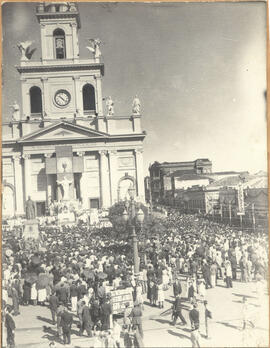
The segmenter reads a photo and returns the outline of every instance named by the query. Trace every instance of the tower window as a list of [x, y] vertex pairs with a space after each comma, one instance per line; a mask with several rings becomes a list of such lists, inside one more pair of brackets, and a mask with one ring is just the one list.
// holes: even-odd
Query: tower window
[[66, 57], [65, 37], [65, 32], [61, 29], [56, 29], [53, 34], [54, 38], [55, 50], [55, 55], [56, 59], [65, 59]]
[[31, 114], [42, 114], [42, 95], [40, 87], [34, 86], [30, 88], [30, 102]]
[[95, 95], [95, 91], [94, 87], [90, 84], [86, 84], [83, 88], [83, 108], [85, 112], [94, 111], [96, 111]]

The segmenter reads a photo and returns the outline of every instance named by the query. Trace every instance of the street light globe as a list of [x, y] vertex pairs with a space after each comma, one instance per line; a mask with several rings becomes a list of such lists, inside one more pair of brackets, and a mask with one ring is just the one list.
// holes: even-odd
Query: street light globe
[[137, 219], [138, 222], [142, 224], [144, 220], [144, 214], [142, 210], [143, 209], [139, 209], [136, 215]]
[[122, 215], [122, 218], [124, 222], [127, 222], [128, 220], [128, 214], [126, 210], [125, 209]]

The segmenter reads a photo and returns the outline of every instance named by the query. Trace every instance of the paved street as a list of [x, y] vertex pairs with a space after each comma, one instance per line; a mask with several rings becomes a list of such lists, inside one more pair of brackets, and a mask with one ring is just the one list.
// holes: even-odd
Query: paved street
[[[219, 281], [218, 286], [214, 289], [207, 290], [206, 297], [214, 318], [210, 321], [210, 334], [211, 338], [207, 340], [203, 336], [205, 332], [204, 324], [202, 322], [200, 329], [202, 335], [201, 345], [204, 347], [239, 347], [244, 346], [255, 347], [261, 347], [268, 346], [268, 307], [267, 296], [265, 295], [263, 307], [259, 307], [255, 289], [255, 283], [246, 284], [235, 281], [233, 289], [229, 289], [225, 288], [223, 282]], [[171, 314], [166, 314], [166, 310], [170, 308], [173, 300], [171, 288], [166, 293], [165, 309], [153, 308], [145, 300], [143, 324], [144, 332], [144, 342], [146, 347], [191, 347], [190, 334], [190, 323], [188, 317], [188, 311], [184, 309], [183, 314], [189, 324], [185, 328], [178, 324], [175, 327], [170, 325], [171, 319]], [[25, 307], [21, 306], [21, 315], [15, 318], [17, 327], [16, 334], [16, 341], [17, 347], [49, 347], [49, 342], [53, 340], [58, 348], [64, 345], [56, 339], [56, 328], [51, 324], [50, 313], [47, 307], [33, 306]], [[247, 296], [251, 309], [254, 308], [254, 313], [253, 318], [257, 316], [256, 323], [256, 328], [243, 331], [241, 329], [242, 324], [241, 301], [243, 295]], [[75, 322], [73, 326], [71, 347], [92, 347], [93, 339], [86, 337], [78, 337], [77, 319], [75, 317]]]

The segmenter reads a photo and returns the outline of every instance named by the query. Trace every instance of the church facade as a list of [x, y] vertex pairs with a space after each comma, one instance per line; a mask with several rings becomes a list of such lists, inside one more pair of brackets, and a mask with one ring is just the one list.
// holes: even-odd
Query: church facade
[[141, 128], [140, 103], [138, 99], [129, 115], [121, 116], [115, 115], [113, 102], [110, 97], [106, 99], [106, 104], [103, 111], [102, 80], [105, 65], [101, 62], [100, 43], [99, 39], [93, 39], [92, 46], [88, 48], [92, 56], [88, 59], [80, 59], [79, 53], [78, 34], [81, 25], [79, 13], [75, 3], [40, 3], [35, 11], [40, 28], [42, 58], [38, 61], [32, 60], [31, 41], [23, 42], [18, 45], [22, 54], [20, 62], [16, 67], [22, 94], [22, 106], [14, 102], [12, 121], [2, 124], [2, 216], [25, 215], [25, 201], [30, 197], [36, 203], [37, 215], [43, 215], [50, 202], [69, 201], [80, 202], [82, 209], [107, 208], [116, 202], [126, 198], [128, 187], [133, 186], [139, 200], [144, 202], [143, 145], [145, 134]]

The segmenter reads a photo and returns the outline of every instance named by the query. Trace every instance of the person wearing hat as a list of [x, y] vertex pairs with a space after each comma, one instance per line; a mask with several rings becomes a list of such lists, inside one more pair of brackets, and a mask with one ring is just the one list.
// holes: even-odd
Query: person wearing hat
[[58, 305], [59, 303], [58, 298], [55, 294], [55, 291], [53, 291], [49, 298], [49, 306], [51, 313], [52, 317], [53, 325], [56, 323], [55, 319], [56, 317]]
[[200, 335], [199, 330], [200, 324], [198, 307], [196, 303], [193, 304], [193, 308], [189, 313], [189, 317], [191, 324], [191, 337], [192, 347], [200, 347]]
[[89, 337], [92, 337], [91, 327], [92, 329], [93, 323], [91, 317], [90, 309], [86, 303], [85, 301], [82, 301], [83, 308], [82, 309], [82, 324], [80, 328], [80, 335], [81, 337], [85, 329]]
[[94, 299], [91, 304], [90, 309], [91, 317], [93, 324], [93, 329], [95, 330], [98, 325], [98, 323], [100, 319], [100, 308], [98, 299]]
[[182, 306], [180, 294], [177, 294], [175, 301], [173, 305], [173, 321], [172, 325], [175, 325], [178, 318], [180, 318], [181, 321], [183, 325], [185, 325], [187, 324], [185, 318], [183, 317], [182, 310]]
[[100, 310], [102, 326], [102, 330], [109, 330], [110, 328], [110, 316], [112, 313], [112, 306], [111, 306], [109, 298], [105, 298], [104, 303], [102, 303]]
[[63, 312], [61, 316], [61, 325], [63, 333], [63, 338], [64, 344], [70, 344], [71, 342], [71, 328], [73, 320], [73, 317], [71, 313], [69, 313], [66, 307], [64, 307]]
[[130, 314], [130, 319], [131, 317], [133, 329], [138, 329], [140, 335], [143, 339], [142, 319], [142, 310], [140, 309], [140, 305], [137, 301], [136, 303], [135, 301], [134, 306]]
[[182, 288], [180, 280], [180, 276], [179, 278], [178, 276], [173, 284], [173, 289], [174, 297], [176, 297], [179, 293], [179, 296], [182, 292]]

